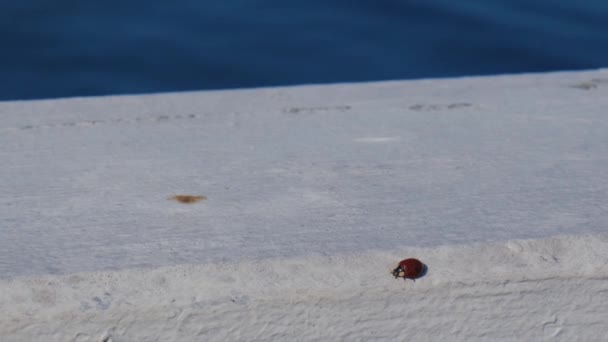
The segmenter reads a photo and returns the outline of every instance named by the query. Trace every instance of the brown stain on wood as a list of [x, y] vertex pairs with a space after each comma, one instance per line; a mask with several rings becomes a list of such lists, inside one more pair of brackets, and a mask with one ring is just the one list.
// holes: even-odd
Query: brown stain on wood
[[207, 200], [207, 196], [184, 195], [177, 195], [169, 197], [170, 200], [174, 200], [180, 202], [180, 203], [191, 204], [195, 203], [200, 201]]

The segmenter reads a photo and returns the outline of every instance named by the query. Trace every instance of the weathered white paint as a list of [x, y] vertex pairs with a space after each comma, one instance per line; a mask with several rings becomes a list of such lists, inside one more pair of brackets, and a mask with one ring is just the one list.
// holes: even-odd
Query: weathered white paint
[[[561, 236], [552, 239], [512, 240], [508, 242], [378, 251], [350, 255], [314, 256], [248, 261], [76, 274], [60, 276], [22, 277], [0, 283], [0, 308], [3, 314], [0, 323], [1, 341], [324, 341], [357, 340], [400, 341], [406, 340], [481, 341], [605, 341], [608, 310], [608, 236]], [[413, 255], [421, 258], [430, 268], [425, 276], [415, 281], [395, 280], [389, 273], [400, 257]]]
[[[585, 72], [263, 89], [0, 103], [0, 311], [9, 313], [0, 319], [1, 340], [113, 340], [182, 340], [205, 335], [204, 340], [301, 340], [372, 339], [534, 340], [546, 338], [594, 340], [607, 326], [595, 317], [606, 316], [606, 241], [604, 237], [608, 213], [608, 70]], [[416, 282], [404, 283], [391, 279], [389, 271], [400, 258], [419, 255], [429, 266], [429, 274]], [[209, 199], [189, 205], [167, 199], [176, 194], [205, 195]]]

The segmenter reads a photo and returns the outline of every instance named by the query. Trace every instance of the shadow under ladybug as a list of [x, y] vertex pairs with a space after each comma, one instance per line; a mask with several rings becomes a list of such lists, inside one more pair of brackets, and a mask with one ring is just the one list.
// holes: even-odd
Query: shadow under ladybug
[[404, 278], [404, 280], [410, 279], [414, 280], [423, 277], [429, 271], [426, 265], [417, 259], [413, 258], [408, 258], [410, 259], [405, 259], [399, 262], [398, 266], [390, 273], [396, 278]]

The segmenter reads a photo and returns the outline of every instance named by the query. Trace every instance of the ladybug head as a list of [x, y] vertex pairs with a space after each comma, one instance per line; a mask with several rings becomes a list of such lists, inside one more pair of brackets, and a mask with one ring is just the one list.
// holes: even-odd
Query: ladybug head
[[398, 267], [394, 269], [392, 273], [395, 278], [405, 277], [405, 271], [401, 265], [398, 266]]

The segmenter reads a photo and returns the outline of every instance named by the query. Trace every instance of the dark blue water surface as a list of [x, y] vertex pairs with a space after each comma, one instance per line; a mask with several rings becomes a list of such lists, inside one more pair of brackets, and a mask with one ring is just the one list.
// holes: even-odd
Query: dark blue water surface
[[2, 1], [0, 8], [0, 100], [248, 87], [316, 83], [403, 79], [596, 68], [608, 66], [608, 0], [563, 1], [559, 0], [392, 0], [347, 1], [325, 0], [292, 1], [264, 0], [193, 1], [107, 0], [103, 1], [67, 0]]

